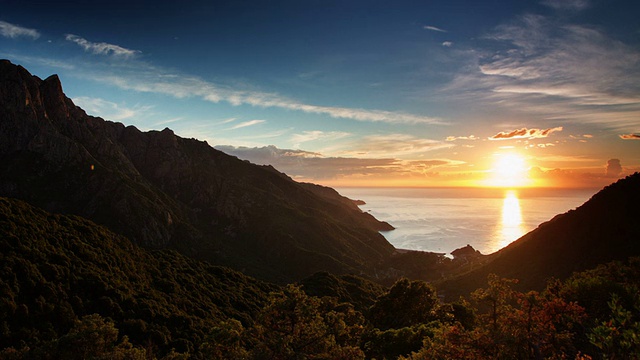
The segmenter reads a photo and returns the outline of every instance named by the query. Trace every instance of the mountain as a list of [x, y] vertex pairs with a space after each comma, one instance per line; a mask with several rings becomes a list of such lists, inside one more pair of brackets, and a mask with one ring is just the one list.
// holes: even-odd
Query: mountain
[[360, 210], [354, 203], [328, 188], [296, 182], [269, 166], [258, 166], [215, 150], [205, 142], [178, 137], [170, 130], [142, 132], [135, 128], [88, 115], [64, 95], [59, 78], [53, 75], [44, 80], [32, 75], [22, 67], [1, 59], [0, 69], [0, 196], [18, 198], [51, 212], [83, 216], [129, 238], [137, 244], [152, 249], [175, 249], [187, 255], [237, 269], [259, 278], [282, 283], [301, 279], [318, 271], [375, 275], [377, 266], [390, 258], [395, 250], [377, 231], [392, 228]]
[[493, 259], [485, 265], [463, 275], [440, 283], [438, 288], [446, 293], [448, 297], [454, 299], [485, 285], [488, 274], [494, 273], [502, 277], [519, 279], [518, 287], [523, 290], [533, 289], [538, 290], [542, 289], [550, 278], [567, 279], [573, 272], [584, 271], [614, 260], [625, 260], [630, 257], [640, 255], [640, 228], [637, 223], [640, 218], [640, 173], [635, 173], [604, 188], [581, 206], [564, 214], [558, 215], [494, 254], [490, 255]]
[[172, 250], [147, 251], [131, 243], [131, 241], [81, 217], [51, 214], [16, 199], [0, 198], [0, 322], [2, 326], [0, 349], [7, 347], [37, 346], [66, 334], [78, 318], [95, 313], [113, 320], [119, 329], [137, 344], [153, 343], [165, 352], [173, 347], [182, 352], [195, 348], [222, 320], [235, 319], [250, 325], [263, 307], [269, 303], [269, 292], [278, 290], [276, 286], [259, 281], [227, 268], [214, 266], [192, 259]]

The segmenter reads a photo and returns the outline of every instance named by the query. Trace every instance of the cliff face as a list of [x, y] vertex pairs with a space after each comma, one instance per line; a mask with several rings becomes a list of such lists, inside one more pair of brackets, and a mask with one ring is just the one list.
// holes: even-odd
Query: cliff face
[[275, 281], [295, 280], [320, 270], [373, 274], [375, 266], [393, 253], [393, 247], [376, 231], [389, 227], [364, 213], [330, 189], [296, 182], [271, 167], [254, 165], [213, 149], [205, 142], [177, 137], [171, 130], [142, 132], [135, 128], [89, 116], [64, 95], [59, 78], [54, 75], [44, 80], [32, 75], [25, 69], [2, 59], [0, 66], [0, 196], [20, 198], [49, 211], [76, 214], [90, 219], [128, 237], [140, 245], [151, 248], [175, 248], [187, 254], [239, 269], [262, 278]]

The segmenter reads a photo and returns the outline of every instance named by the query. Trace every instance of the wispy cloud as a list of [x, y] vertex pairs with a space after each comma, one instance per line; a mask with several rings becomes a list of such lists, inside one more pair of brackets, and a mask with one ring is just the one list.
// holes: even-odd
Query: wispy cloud
[[400, 112], [314, 105], [302, 103], [277, 94], [255, 91], [234, 89], [224, 85], [215, 84], [195, 77], [173, 74], [154, 67], [147, 68], [143, 66], [134, 70], [128, 69], [123, 69], [128, 75], [116, 74], [105, 68], [105, 73], [97, 73], [93, 71], [86, 75], [95, 80], [111, 84], [124, 89], [144, 92], [166, 94], [177, 98], [196, 97], [215, 103], [225, 101], [235, 106], [246, 105], [267, 108], [278, 108], [308, 113], [325, 115], [335, 118], [340, 118], [368, 122], [404, 123], [415, 124], [446, 124], [441, 119], [437, 118]]
[[451, 47], [453, 46], [453, 42], [449, 41], [446, 41], [442, 43], [442, 46], [447, 47]]
[[384, 135], [374, 135], [366, 136], [359, 140], [349, 144], [349, 150], [343, 152], [344, 156], [355, 157], [383, 157], [392, 156], [402, 158], [411, 157], [436, 150], [453, 147], [453, 144], [447, 143], [441, 141], [421, 138], [405, 134], [388, 134]]
[[221, 121], [220, 121], [216, 123], [220, 125], [224, 124], [227, 124], [233, 122], [237, 120], [236, 118], [228, 118], [226, 119], [225, 119]]
[[109, 55], [124, 58], [131, 58], [141, 53], [140, 51], [136, 50], [127, 49], [123, 47], [116, 45], [103, 42], [95, 43], [97, 42], [91, 42], [77, 35], [72, 34], [68, 34], [64, 36], [66, 40], [75, 43], [81, 47], [87, 52], [99, 55]]
[[468, 140], [479, 140], [480, 138], [474, 135], [471, 135], [467, 136], [448, 136], [446, 139], [446, 141]]
[[184, 117], [175, 117], [177, 118], [173, 118], [160, 121], [154, 123], [153, 125], [157, 127], [158, 126], [163, 126], [165, 125], [174, 123], [179, 122], [184, 120]]
[[546, 16], [527, 14], [496, 28], [482, 39], [482, 46], [467, 54], [477, 57], [477, 68], [470, 66], [469, 71], [460, 73], [446, 90], [462, 101], [471, 101], [469, 106], [499, 108], [506, 114], [531, 119], [560, 122], [590, 123], [623, 132], [635, 130], [640, 113], [640, 69], [637, 65], [640, 61], [640, 52], [637, 48], [609, 36], [599, 28], [580, 24], [567, 23], [567, 16]]
[[620, 138], [624, 140], [640, 140], [640, 134], [632, 133], [630, 134], [625, 134], [619, 135]]
[[325, 131], [315, 130], [313, 131], [305, 131], [301, 133], [295, 134], [291, 137], [291, 140], [294, 145], [293, 146], [297, 148], [303, 143], [319, 140], [336, 140], [344, 138], [350, 136], [351, 134], [347, 132], [331, 131], [327, 132]]
[[76, 104], [92, 115], [102, 117], [110, 120], [119, 121], [132, 118], [143, 115], [153, 108], [152, 106], [142, 106], [128, 107], [99, 98], [81, 97], [76, 97], [71, 100]]
[[399, 176], [404, 177], [422, 177], [436, 168], [444, 166], [456, 166], [464, 163], [459, 161], [444, 159], [433, 159], [406, 161], [391, 157], [368, 158], [362, 157], [326, 157], [319, 153], [301, 150], [281, 149], [273, 145], [262, 147], [239, 147], [226, 145], [215, 147], [216, 149], [260, 165], [272, 165], [277, 169], [295, 178], [320, 181], [330, 179], [353, 177]]
[[446, 30], [433, 26], [429, 25], [425, 25], [427, 26], [422, 27], [427, 30], [439, 32], [447, 32]]
[[27, 38], [37, 39], [40, 37], [40, 33], [37, 30], [20, 26], [3, 21], [0, 21], [0, 35], [8, 38], [29, 37]]
[[267, 122], [265, 120], [261, 120], [255, 119], [257, 120], [252, 120], [240, 123], [230, 128], [229, 129], [229, 130], [233, 130], [248, 127], [253, 126]]
[[590, 1], [586, 0], [544, 0], [540, 2], [546, 6], [556, 9], [561, 10], [584, 10], [590, 6]]
[[545, 138], [554, 132], [563, 130], [563, 127], [554, 127], [556, 128], [540, 129], [531, 129], [523, 128], [515, 130], [508, 132], [501, 132], [488, 138], [491, 140], [519, 139], [526, 139]]

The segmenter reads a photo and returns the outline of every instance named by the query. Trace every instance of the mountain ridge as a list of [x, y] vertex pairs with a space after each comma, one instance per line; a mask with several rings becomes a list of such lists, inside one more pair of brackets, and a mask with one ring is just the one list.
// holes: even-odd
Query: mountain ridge
[[0, 159], [5, 165], [0, 172], [0, 195], [22, 199], [48, 211], [80, 215], [105, 226], [148, 248], [174, 248], [186, 254], [244, 271], [260, 278], [278, 282], [296, 280], [320, 271], [374, 275], [375, 267], [396, 251], [377, 230], [393, 228], [363, 212], [335, 192], [316, 185], [298, 183], [271, 167], [251, 164], [214, 149], [205, 142], [178, 137], [170, 130], [142, 132], [136, 128], [90, 116], [65, 96], [58, 76], [54, 75], [42, 80], [18, 65], [3, 59], [0, 63]]

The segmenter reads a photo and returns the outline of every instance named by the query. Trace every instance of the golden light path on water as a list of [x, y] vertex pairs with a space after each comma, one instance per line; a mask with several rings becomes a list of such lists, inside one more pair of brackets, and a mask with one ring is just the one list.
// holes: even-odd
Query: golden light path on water
[[497, 244], [496, 249], [497, 250], [506, 246], [523, 235], [525, 234], [525, 229], [523, 224], [522, 213], [519, 200], [516, 191], [512, 190], [508, 190], [505, 194], [505, 197], [503, 201], [501, 223], [498, 228], [498, 232], [496, 235]]

